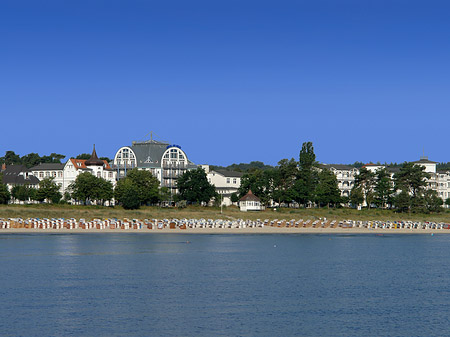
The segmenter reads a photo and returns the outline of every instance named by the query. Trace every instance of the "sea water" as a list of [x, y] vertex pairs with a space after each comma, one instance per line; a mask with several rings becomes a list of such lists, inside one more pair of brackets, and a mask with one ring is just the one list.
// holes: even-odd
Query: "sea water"
[[310, 234], [264, 235], [103, 234], [0, 234], [0, 335], [5, 336], [433, 336], [450, 335], [450, 235], [316, 235]]

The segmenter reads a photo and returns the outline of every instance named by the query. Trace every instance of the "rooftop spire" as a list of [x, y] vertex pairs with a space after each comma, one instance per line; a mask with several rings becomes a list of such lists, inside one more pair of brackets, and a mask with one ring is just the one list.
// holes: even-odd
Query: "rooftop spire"
[[99, 166], [104, 164], [104, 162], [98, 158], [95, 148], [95, 144], [94, 143], [93, 150], [92, 154], [90, 158], [91, 159], [86, 160], [85, 165], [89, 166], [90, 165], [97, 165]]

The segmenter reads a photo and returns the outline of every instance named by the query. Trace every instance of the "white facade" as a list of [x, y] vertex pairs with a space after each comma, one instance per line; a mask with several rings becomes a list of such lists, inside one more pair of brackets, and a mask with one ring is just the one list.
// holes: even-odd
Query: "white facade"
[[63, 172], [62, 191], [66, 191], [70, 184], [74, 182], [79, 174], [86, 172], [88, 172], [99, 178], [102, 178], [107, 181], [110, 181], [114, 187], [116, 183], [116, 172], [110, 168], [109, 164], [105, 161], [103, 161], [103, 165], [92, 165], [86, 166], [85, 161], [87, 160], [75, 159], [72, 158], [65, 164]]
[[350, 197], [350, 192], [354, 185], [356, 175], [359, 175], [359, 170], [353, 166], [338, 164], [322, 164], [320, 168], [326, 168], [330, 170], [336, 177], [338, 182], [338, 187], [341, 193], [341, 197], [342, 196]]
[[116, 179], [116, 172], [110, 168], [109, 164], [105, 161], [100, 161], [104, 164], [86, 166], [86, 160], [76, 159], [71, 158], [64, 164], [41, 164], [30, 169], [33, 175], [40, 180], [51, 177], [53, 177], [55, 182], [60, 188], [61, 195], [67, 191], [70, 184], [74, 182], [79, 174], [84, 172], [88, 172], [98, 177], [110, 181], [115, 187]]
[[210, 170], [209, 165], [201, 165], [207, 174], [208, 182], [215, 186], [216, 192], [222, 196], [222, 200], [221, 205], [228, 206], [232, 205], [231, 196], [234, 193], [238, 194], [238, 190], [240, 186], [241, 182], [242, 173], [238, 172], [222, 170]]
[[54, 182], [60, 187], [60, 191], [63, 195], [65, 189], [64, 178], [64, 164], [54, 163], [50, 163], [46, 164], [40, 164], [31, 168], [30, 170], [33, 175], [41, 181], [46, 178], [53, 178]]
[[241, 198], [239, 202], [239, 206], [241, 211], [260, 211], [264, 209], [259, 198], [253, 194], [251, 190], [249, 190], [249, 191], [245, 196]]

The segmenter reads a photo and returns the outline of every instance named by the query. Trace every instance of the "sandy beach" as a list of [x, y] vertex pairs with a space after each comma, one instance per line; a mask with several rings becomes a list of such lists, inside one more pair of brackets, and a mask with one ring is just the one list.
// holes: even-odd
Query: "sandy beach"
[[267, 226], [260, 228], [203, 228], [171, 229], [167, 228], [161, 229], [149, 229], [145, 228], [141, 229], [80, 229], [36, 229], [18, 228], [0, 229], [0, 234], [87, 234], [100, 233], [115, 234], [122, 233], [145, 234], [382, 234], [386, 235], [391, 234], [450, 234], [450, 230], [444, 229], [383, 229], [353, 228], [280, 228]]

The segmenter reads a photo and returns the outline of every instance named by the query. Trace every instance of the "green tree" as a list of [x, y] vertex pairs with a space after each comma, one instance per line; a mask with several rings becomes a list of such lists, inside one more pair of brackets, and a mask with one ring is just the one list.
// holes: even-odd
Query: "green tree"
[[394, 176], [394, 182], [395, 190], [398, 191], [405, 192], [400, 199], [396, 197], [397, 204], [399, 200], [401, 200], [401, 209], [404, 209], [405, 204], [401, 198], [405, 198], [407, 194], [410, 199], [408, 203], [408, 211], [415, 210], [422, 206], [422, 199], [424, 190], [427, 185], [427, 181], [426, 179], [430, 178], [430, 174], [425, 171], [425, 166], [414, 164], [416, 163], [405, 162], [400, 169]]
[[331, 171], [327, 169], [323, 169], [318, 175], [318, 183], [316, 187], [315, 195], [316, 197], [316, 201], [318, 205], [325, 205], [329, 208], [330, 204], [335, 205], [339, 204], [341, 200], [341, 195], [340, 191], [338, 187], [338, 182], [336, 177]]
[[378, 207], [386, 208], [388, 205], [392, 203], [392, 197], [394, 192], [393, 187], [393, 183], [391, 177], [389, 173], [385, 168], [380, 168], [375, 173], [375, 188], [374, 186], [375, 194], [375, 202]]
[[22, 156], [21, 161], [22, 164], [29, 168], [35, 166], [39, 165], [42, 161], [41, 162], [41, 157], [36, 153], [31, 153], [24, 156]]
[[130, 180], [123, 179], [118, 183], [118, 191], [116, 187], [116, 193], [118, 200], [122, 205], [123, 208], [127, 210], [133, 209], [137, 209], [140, 207], [139, 192], [135, 184]]
[[33, 197], [35, 193], [35, 189], [30, 187], [31, 186], [23, 185], [16, 185], [11, 189], [11, 193], [12, 197], [16, 199], [24, 202], [27, 201]]
[[82, 154], [77, 155], [75, 159], [86, 160], [90, 159], [91, 158], [91, 154], [86, 153], [82, 153]]
[[318, 181], [318, 173], [316, 159], [312, 142], [304, 142], [302, 146], [299, 157], [299, 169], [297, 179], [294, 183], [293, 189], [294, 193], [293, 195], [295, 200], [299, 203], [305, 205], [310, 202], [313, 202], [315, 198], [314, 194]]
[[257, 195], [260, 199], [263, 204], [267, 205], [272, 198], [273, 200], [274, 178], [273, 170], [267, 170], [253, 169], [242, 176], [241, 180], [241, 184], [238, 190], [239, 192], [239, 196], [242, 197], [250, 190], [252, 190], [253, 194]]
[[72, 193], [72, 197], [77, 200], [82, 201], [84, 205], [90, 202], [95, 202], [103, 205], [105, 201], [110, 201], [113, 197], [113, 187], [111, 182], [99, 177], [94, 176], [91, 172], [84, 172], [79, 174], [75, 180], [70, 186]]
[[160, 202], [165, 201], [169, 201], [170, 199], [170, 191], [168, 187], [163, 186], [159, 188], [159, 200]]
[[280, 160], [277, 167], [272, 171], [273, 191], [272, 198], [278, 201], [279, 206], [282, 202], [286, 203], [290, 203], [295, 197], [294, 184], [296, 180], [298, 173], [298, 166], [296, 161], [292, 158], [291, 160], [285, 159]]
[[201, 167], [196, 169], [187, 171], [178, 178], [177, 182], [177, 186], [181, 200], [186, 200], [193, 203], [208, 203], [211, 199], [215, 197], [216, 193], [214, 186], [208, 182], [206, 173]]
[[426, 211], [431, 212], [439, 212], [442, 210], [443, 200], [439, 197], [437, 192], [433, 190], [429, 189], [424, 192], [423, 199], [423, 203]]
[[397, 212], [405, 212], [410, 211], [411, 207], [411, 198], [407, 190], [401, 190], [394, 198], [394, 204]]
[[17, 165], [22, 163], [21, 160], [20, 156], [14, 153], [16, 152], [13, 151], [6, 151], [4, 159], [4, 163], [7, 165]]
[[445, 205], [448, 206], [450, 206], [450, 198], [447, 198], [445, 201]]
[[349, 199], [352, 205], [354, 205], [356, 208], [364, 202], [364, 195], [361, 188], [362, 187], [354, 186], [351, 190]]
[[374, 200], [375, 195], [374, 191], [375, 187], [375, 174], [365, 168], [361, 168], [358, 175], [355, 178], [355, 186], [360, 189], [362, 193], [364, 198], [363, 203], [365, 203], [370, 210], [371, 204]]
[[232, 203], [234, 204], [238, 202], [239, 202], [239, 198], [237, 194], [238, 193], [232, 193], [230, 198]]
[[137, 191], [139, 200], [141, 205], [150, 204], [154, 204], [158, 202], [160, 194], [159, 189], [159, 180], [152, 175], [150, 171], [136, 169], [129, 170], [125, 179], [131, 180], [135, 187]]
[[3, 178], [1, 172], [0, 174], [0, 204], [8, 204], [9, 201], [11, 197], [10, 193], [7, 186], [3, 182]]
[[52, 177], [42, 179], [39, 184], [39, 188], [37, 191], [36, 196], [36, 200], [41, 201], [41, 202], [47, 200], [47, 202], [56, 203], [58, 203], [61, 198], [62, 197], [60, 192], [59, 191], [59, 186], [54, 182], [54, 178]]

